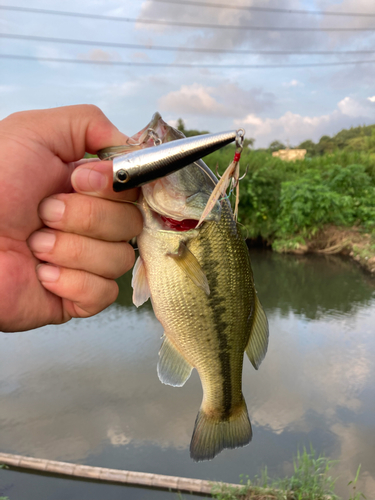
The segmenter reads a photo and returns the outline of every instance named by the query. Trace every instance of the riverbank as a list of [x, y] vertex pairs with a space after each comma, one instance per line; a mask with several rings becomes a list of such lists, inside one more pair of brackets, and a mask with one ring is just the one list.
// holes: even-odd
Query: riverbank
[[375, 243], [374, 238], [371, 234], [362, 232], [359, 228], [351, 228], [331, 226], [326, 226], [315, 234], [315, 235], [305, 239], [294, 237], [290, 239], [277, 240], [269, 245], [275, 251], [282, 253], [302, 254], [311, 253], [315, 253], [329, 255], [341, 255], [348, 256], [355, 260], [359, 265], [371, 274], [375, 275]]
[[[312, 446], [308, 452], [304, 447], [302, 454], [299, 450], [293, 460], [293, 474], [289, 477], [273, 480], [268, 476], [267, 467], [263, 469], [260, 476], [251, 480], [246, 477], [244, 484], [240, 488], [218, 483], [214, 484], [212, 490], [212, 497], [218, 500], [295, 500], [299, 499], [310, 500], [341, 500], [335, 493], [335, 486], [336, 480], [332, 475], [332, 469], [339, 463], [321, 455], [317, 456]], [[360, 475], [361, 465], [359, 465], [355, 478], [348, 483], [347, 499], [352, 500], [359, 500], [364, 497], [361, 492], [357, 491], [357, 483]]]
[[[336, 151], [335, 153], [289, 162], [274, 157], [267, 151], [255, 151], [248, 149], [242, 153], [241, 164], [241, 175], [246, 173], [240, 184], [239, 222], [242, 227], [245, 238], [251, 241], [262, 240], [276, 252], [301, 254], [310, 252], [332, 254], [342, 254], [350, 256], [369, 272], [375, 273], [375, 155], [367, 152], [358, 152]], [[209, 168], [215, 171], [217, 164], [219, 173], [224, 172], [233, 157], [234, 147], [228, 146], [206, 158]]]
[[[304, 448], [302, 453], [297, 452], [297, 456], [293, 458], [293, 474], [289, 477], [273, 480], [268, 476], [267, 467], [262, 470], [261, 475], [251, 480], [246, 475], [246, 481], [242, 476], [240, 484], [213, 482], [206, 480], [131, 471], [98, 467], [10, 454], [0, 453], [0, 468], [13, 469], [26, 472], [30, 470], [47, 474], [72, 477], [82, 481], [95, 481], [99, 483], [114, 483], [128, 485], [134, 485], [150, 489], [175, 491], [179, 493], [179, 498], [183, 498], [181, 492], [195, 493], [221, 500], [294, 500], [298, 499], [313, 500], [339, 500], [334, 491], [336, 481], [331, 475], [331, 469], [338, 463], [321, 455], [317, 456], [315, 451], [311, 446], [309, 452]], [[355, 479], [348, 483], [357, 495], [350, 495], [350, 499], [359, 500], [361, 494], [355, 492], [361, 466], [359, 465]], [[9, 500], [8, 497], [1, 496], [0, 500]]]

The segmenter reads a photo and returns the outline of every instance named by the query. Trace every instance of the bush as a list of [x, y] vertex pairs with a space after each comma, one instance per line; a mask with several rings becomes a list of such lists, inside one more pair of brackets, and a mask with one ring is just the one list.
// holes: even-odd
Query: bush
[[[272, 243], [292, 237], [307, 238], [313, 235], [326, 224], [345, 226], [357, 226], [366, 231], [375, 231], [375, 159], [373, 155], [356, 152], [343, 151], [294, 162], [285, 162], [264, 151], [255, 151], [246, 148], [242, 153], [241, 166], [241, 174], [248, 168], [248, 173], [240, 183], [239, 222], [245, 227], [247, 236], [254, 239], [259, 236]], [[214, 172], [217, 165], [221, 174], [232, 161], [235, 150], [233, 146], [229, 146], [207, 157], [208, 164]]]

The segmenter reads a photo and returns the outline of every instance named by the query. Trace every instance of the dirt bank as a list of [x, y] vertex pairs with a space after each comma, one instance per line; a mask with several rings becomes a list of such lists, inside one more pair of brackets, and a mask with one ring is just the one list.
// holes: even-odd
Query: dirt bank
[[372, 236], [363, 232], [356, 228], [348, 228], [332, 226], [327, 226], [303, 244], [294, 245], [294, 248], [286, 247], [278, 247], [279, 252], [302, 254], [311, 252], [325, 254], [341, 254], [350, 256], [369, 272], [375, 275], [375, 242]]

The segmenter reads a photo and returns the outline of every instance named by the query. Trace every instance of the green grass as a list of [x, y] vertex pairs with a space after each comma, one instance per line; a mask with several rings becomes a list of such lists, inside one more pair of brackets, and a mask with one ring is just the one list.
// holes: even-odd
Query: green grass
[[[325, 500], [330, 499], [335, 500], [340, 498], [334, 493], [336, 479], [331, 475], [331, 469], [338, 463], [320, 455], [317, 458], [315, 450], [311, 447], [309, 452], [304, 448], [302, 453], [298, 452], [293, 461], [293, 474], [289, 477], [274, 480], [269, 477], [267, 469], [265, 467], [260, 476], [251, 480], [246, 477], [246, 482], [238, 488], [226, 486], [218, 483], [213, 486], [212, 495], [216, 500]], [[356, 490], [356, 486], [360, 472], [360, 467], [359, 465], [355, 479], [347, 484], [353, 488], [349, 500], [359, 500], [365, 496]], [[240, 482], [243, 483], [243, 476]]]
[[[10, 500], [9, 498], [4, 496], [0, 496], [0, 500]], [[0, 464], [0, 469], [7, 469], [7, 466], [3, 464]]]

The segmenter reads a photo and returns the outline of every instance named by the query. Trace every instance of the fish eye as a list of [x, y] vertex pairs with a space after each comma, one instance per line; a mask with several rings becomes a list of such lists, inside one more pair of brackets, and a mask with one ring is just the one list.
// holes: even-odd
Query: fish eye
[[125, 183], [129, 180], [129, 176], [127, 172], [125, 170], [121, 169], [116, 172], [116, 180], [121, 183]]

